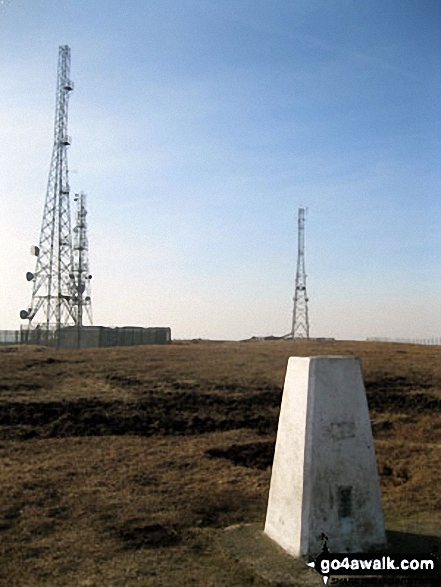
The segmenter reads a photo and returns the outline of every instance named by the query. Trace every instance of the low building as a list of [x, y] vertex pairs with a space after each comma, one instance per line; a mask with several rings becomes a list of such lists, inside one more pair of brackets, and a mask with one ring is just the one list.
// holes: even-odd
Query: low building
[[150, 344], [169, 344], [171, 341], [171, 329], [168, 327], [152, 327], [148, 328], [127, 326], [113, 328], [101, 326], [84, 326], [80, 329], [74, 326], [63, 328], [60, 332], [59, 347], [67, 349], [108, 347], [141, 345]]

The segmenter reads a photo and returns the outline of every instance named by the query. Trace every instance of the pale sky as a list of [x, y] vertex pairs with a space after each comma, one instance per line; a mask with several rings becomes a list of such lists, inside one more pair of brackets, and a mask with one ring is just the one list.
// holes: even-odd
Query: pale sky
[[36, 267], [28, 248], [38, 243], [52, 146], [58, 47], [67, 43], [71, 49], [71, 77], [75, 83], [69, 107], [69, 158], [71, 193], [87, 192], [94, 323], [101, 325], [171, 326], [173, 338], [235, 339], [286, 333], [290, 331], [297, 255], [297, 210], [307, 206], [306, 263], [311, 335], [351, 339], [379, 336], [415, 338], [441, 336], [441, 216], [440, 181], [441, 3], [437, 0], [157, 0], [142, 1], [62, 0], [5, 0], [0, 3], [0, 267], [1, 271], [0, 330], [20, 327], [19, 311], [30, 306], [31, 288], [24, 275]]

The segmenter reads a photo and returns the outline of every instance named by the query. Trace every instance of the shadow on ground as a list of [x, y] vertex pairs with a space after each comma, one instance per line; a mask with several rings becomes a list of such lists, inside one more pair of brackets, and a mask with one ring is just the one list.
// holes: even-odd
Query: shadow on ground
[[388, 551], [392, 553], [426, 553], [435, 554], [438, 556], [441, 551], [441, 536], [422, 534], [418, 534], [409, 532], [395, 531], [387, 531]]

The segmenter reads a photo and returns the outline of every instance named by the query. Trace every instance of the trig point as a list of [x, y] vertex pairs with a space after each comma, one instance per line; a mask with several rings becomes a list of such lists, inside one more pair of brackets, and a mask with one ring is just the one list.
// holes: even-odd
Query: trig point
[[291, 357], [288, 362], [278, 428], [265, 528], [265, 533], [293, 556], [316, 557], [321, 551], [326, 537], [330, 552], [363, 552], [386, 545], [386, 541], [376, 460], [366, 397], [359, 358], [350, 356], [320, 356], [316, 357]]

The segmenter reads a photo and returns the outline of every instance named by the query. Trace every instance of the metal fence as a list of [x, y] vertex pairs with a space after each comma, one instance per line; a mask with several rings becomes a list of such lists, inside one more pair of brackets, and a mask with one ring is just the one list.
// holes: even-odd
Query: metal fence
[[441, 337], [423, 338], [412, 339], [400, 338], [371, 337], [366, 339], [366, 341], [377, 342], [387, 342], [408, 344], [431, 345], [441, 345]]
[[62, 328], [59, 332], [56, 328], [51, 329], [39, 328], [32, 329], [22, 328], [18, 330], [0, 330], [0, 345], [16, 345], [21, 344], [40, 345], [70, 349], [93, 347], [126, 346], [150, 344], [167, 344], [171, 342], [171, 331], [169, 327], [146, 328], [140, 327], [129, 327], [111, 328], [99, 326], [85, 326], [80, 331], [75, 327]]
[[0, 330], [0, 345], [31, 344], [39, 344], [49, 346], [56, 346], [57, 338], [57, 330], [49, 330], [37, 328], [29, 331], [26, 327], [19, 330]]
[[152, 327], [148, 328], [140, 327], [119, 327], [113, 328], [98, 326], [86, 326], [81, 329], [80, 339], [78, 335], [78, 330], [74, 327], [70, 328], [66, 328], [60, 331], [60, 348], [67, 348], [108, 347], [119, 346], [129, 346], [151, 344], [167, 344], [171, 342], [171, 329], [168, 327]]
[[30, 330], [26, 328], [22, 328], [21, 333], [21, 344], [39, 345], [50, 346], [57, 346], [58, 335], [58, 331], [55, 329], [44, 329], [38, 327]]
[[21, 336], [21, 330], [0, 330], [0, 345], [8, 345], [21, 344], [22, 341]]

